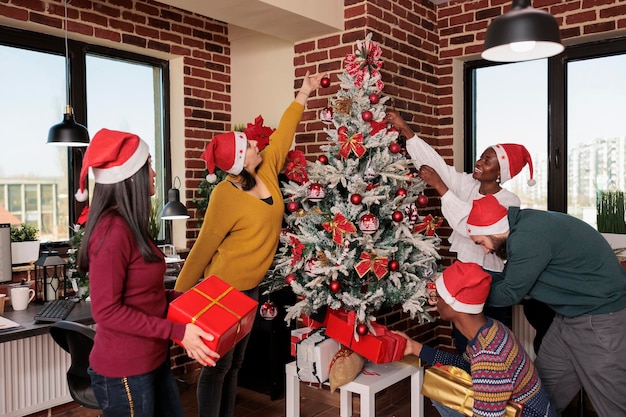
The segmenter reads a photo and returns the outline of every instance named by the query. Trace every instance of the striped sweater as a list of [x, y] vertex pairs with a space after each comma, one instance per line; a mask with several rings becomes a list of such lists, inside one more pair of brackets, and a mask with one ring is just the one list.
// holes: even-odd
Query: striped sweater
[[486, 323], [468, 343], [466, 352], [461, 356], [434, 349], [424, 345], [419, 357], [431, 364], [439, 363], [458, 367], [471, 374], [475, 394], [474, 409], [474, 416], [489, 417], [503, 416], [507, 401], [513, 401], [523, 405], [522, 417], [556, 417], [556, 411], [550, 403], [547, 393], [541, 384], [538, 373], [529, 356], [510, 330], [501, 322], [488, 318]]

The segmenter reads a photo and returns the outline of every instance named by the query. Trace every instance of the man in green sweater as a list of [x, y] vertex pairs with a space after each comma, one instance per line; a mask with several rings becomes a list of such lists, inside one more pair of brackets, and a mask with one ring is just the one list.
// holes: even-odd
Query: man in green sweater
[[527, 296], [545, 303], [555, 311], [556, 315], [542, 342], [536, 363], [541, 379], [558, 411], [563, 411], [582, 386], [600, 417], [626, 416], [626, 288], [626, 270], [621, 266], [608, 243], [601, 234], [584, 222], [567, 214], [514, 207], [505, 208], [490, 194], [481, 199], [475, 200], [467, 221], [467, 234], [486, 252], [495, 253], [507, 261], [502, 272], [492, 274], [492, 284], [487, 303], [496, 306], [506, 306], [519, 303]]

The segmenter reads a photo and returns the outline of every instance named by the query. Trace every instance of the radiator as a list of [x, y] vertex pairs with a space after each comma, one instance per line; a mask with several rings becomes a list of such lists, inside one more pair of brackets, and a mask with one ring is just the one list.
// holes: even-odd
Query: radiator
[[536, 357], [533, 346], [533, 341], [536, 333], [534, 328], [528, 323], [524, 314], [522, 305], [513, 305], [512, 320], [512, 328], [513, 332], [533, 361], [534, 361]]
[[66, 372], [70, 365], [70, 355], [57, 346], [49, 334], [45, 334], [12, 341], [0, 343], [0, 416], [7, 417], [19, 417], [73, 401], [67, 387]]

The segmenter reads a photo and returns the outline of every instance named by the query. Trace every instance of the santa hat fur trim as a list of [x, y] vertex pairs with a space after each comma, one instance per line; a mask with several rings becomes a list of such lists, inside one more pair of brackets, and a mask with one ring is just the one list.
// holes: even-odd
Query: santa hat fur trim
[[208, 170], [207, 181], [214, 182], [217, 178], [214, 171], [216, 167], [224, 171], [234, 175], [238, 175], [243, 171], [247, 145], [247, 136], [242, 132], [228, 132], [214, 137], [206, 147], [201, 157], [205, 162]]
[[149, 156], [149, 146], [135, 134], [105, 129], [100, 129], [93, 138], [88, 146], [84, 156], [79, 181], [79, 189], [75, 196], [78, 201], [86, 201], [88, 196], [87, 183], [89, 168], [91, 168], [96, 183], [105, 184], [114, 184], [130, 178], [146, 164]]
[[508, 209], [500, 204], [496, 197], [491, 194], [473, 201], [472, 208], [468, 216], [467, 223], [467, 232], [469, 236], [478, 235], [493, 235], [505, 233], [509, 230], [508, 213]]
[[491, 280], [491, 275], [485, 271], [477, 263], [465, 263], [457, 261], [453, 264], [444, 270], [440, 277], [436, 280], [435, 284], [439, 295], [453, 310], [464, 313], [473, 314], [481, 313], [489, 293]]
[[533, 186], [536, 182], [533, 178], [533, 166], [531, 157], [527, 149], [522, 145], [511, 143], [505, 143], [492, 146], [497, 156], [500, 167], [500, 178], [501, 184], [516, 176], [523, 168], [527, 163], [529, 167], [530, 178], [527, 182], [529, 186]]

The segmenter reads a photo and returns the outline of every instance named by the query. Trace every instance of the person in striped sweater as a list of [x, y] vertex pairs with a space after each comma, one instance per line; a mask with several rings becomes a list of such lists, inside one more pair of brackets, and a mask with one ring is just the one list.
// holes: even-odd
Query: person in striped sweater
[[[523, 405], [521, 417], [557, 417], [556, 411], [543, 387], [536, 369], [529, 356], [510, 330], [502, 323], [484, 315], [483, 308], [490, 290], [491, 276], [477, 264], [458, 261], [445, 269], [435, 283], [436, 291], [430, 298], [443, 320], [451, 320], [468, 340], [466, 351], [461, 355], [454, 354], [435, 349], [411, 339], [404, 332], [395, 332], [407, 338], [407, 343], [404, 354], [416, 355], [429, 364], [451, 365], [463, 369], [471, 375], [474, 393], [473, 415], [482, 417], [503, 416], [507, 403], [511, 401]], [[456, 417], [462, 414], [433, 400], [433, 404], [443, 417]]]

